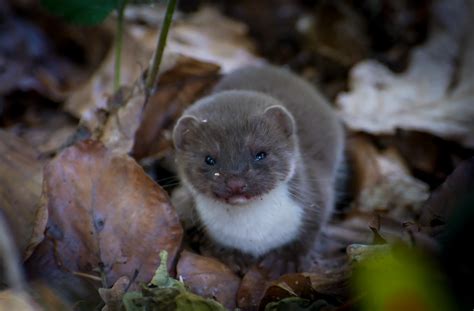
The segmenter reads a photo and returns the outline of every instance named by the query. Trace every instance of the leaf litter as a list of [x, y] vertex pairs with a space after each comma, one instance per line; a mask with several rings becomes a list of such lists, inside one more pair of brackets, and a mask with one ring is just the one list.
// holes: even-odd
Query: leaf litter
[[[350, 77], [351, 91], [338, 97], [337, 105], [349, 129], [349, 153], [354, 166], [351, 205], [337, 213], [333, 222], [325, 229], [316, 249], [314, 261], [305, 271], [275, 277], [275, 271], [256, 266], [241, 278], [217, 260], [197, 253], [186, 240], [194, 238], [183, 234], [176, 214], [165, 192], [151, 180], [129, 154], [137, 160], [156, 159], [155, 170], [173, 170], [170, 130], [183, 109], [208, 91], [220, 75], [234, 68], [263, 61], [254, 54], [256, 45], [249, 39], [247, 26], [223, 16], [214, 8], [204, 8], [192, 14], [179, 16], [172, 27], [168, 49], [158, 83], [158, 89], [146, 106], [140, 88], [140, 76], [153, 51], [157, 32], [153, 19], [138, 23], [129, 16], [125, 37], [122, 84], [120, 92], [112, 93], [113, 53], [106, 39], [102, 44], [101, 64], [95, 63], [94, 74], [84, 84], [66, 89], [39, 91], [53, 100], [67, 99], [63, 108], [72, 118], [45, 131], [41, 139], [29, 139], [40, 129], [27, 125], [23, 133], [28, 143], [17, 141], [18, 124], [25, 126], [25, 119], [3, 118], [0, 125], [9, 127], [9, 133], [1, 134], [0, 146], [6, 146], [0, 182], [14, 188], [7, 196], [7, 201], [23, 200], [17, 208], [29, 216], [11, 217], [17, 244], [24, 255], [27, 248], [34, 252], [24, 265], [30, 277], [39, 277], [60, 296], [84, 309], [98, 306], [102, 297], [104, 310], [141, 310], [146, 306], [212, 310], [232, 309], [237, 306], [243, 309], [278, 310], [322, 310], [353, 305], [349, 284], [356, 263], [393, 249], [399, 243], [420, 249], [437, 258], [444, 248], [439, 237], [458, 210], [458, 193], [469, 193], [469, 179], [460, 177], [470, 164], [464, 164], [426, 201], [433, 183], [427, 176], [443, 174], [434, 159], [424, 163], [422, 157], [410, 158], [410, 149], [414, 143], [395, 133], [397, 129], [422, 132], [472, 148], [471, 125], [467, 120], [472, 117], [468, 108], [472, 82], [470, 52], [471, 36], [463, 34], [466, 28], [449, 23], [454, 17], [469, 13], [460, 2], [438, 1], [432, 7], [434, 19], [425, 42], [411, 50], [411, 59], [405, 72], [394, 73], [375, 60], [365, 60], [354, 66]], [[335, 8], [338, 18], [327, 32], [319, 27], [314, 38], [314, 24], [307, 24], [306, 47], [324, 57], [318, 59], [319, 72], [312, 69], [313, 63], [300, 55], [294, 63], [304, 76], [321, 75], [323, 92], [332, 93], [334, 85], [344, 85], [346, 78], [344, 72], [330, 73], [336, 63], [345, 68], [368, 56], [370, 35], [358, 11], [349, 5]], [[26, 198], [14, 190], [19, 181], [30, 180], [35, 175], [34, 195]], [[16, 225], [17, 221], [31, 220], [37, 209], [48, 210], [49, 216], [43, 218], [43, 226]], [[90, 140], [64, 139], [75, 125], [73, 120], [79, 120]], [[43, 191], [40, 199], [42, 167], [46, 160], [28, 148], [31, 143], [48, 155], [58, 153], [45, 168], [43, 174]], [[329, 34], [352, 25], [354, 30], [343, 41], [331, 40]], [[470, 150], [459, 152], [443, 150], [454, 168]], [[361, 40], [355, 55], [341, 51], [341, 47], [360, 36]], [[321, 23], [321, 12], [335, 9], [327, 5], [312, 11], [316, 23]], [[361, 291], [376, 296], [377, 279]], [[162, 250], [168, 250], [167, 270], [158, 254]], [[404, 7], [399, 14], [412, 14], [423, 20], [417, 8], [411, 12]], [[19, 302], [36, 305], [38, 298], [34, 295]], [[451, 42], [454, 48], [447, 54], [441, 42]], [[100, 30], [111, 36], [111, 24], [106, 23]], [[393, 48], [410, 51], [405, 42]], [[448, 260], [441, 268], [449, 270], [453, 263]], [[425, 174], [413, 177], [413, 167]], [[439, 150], [432, 148], [429, 152], [432, 159]], [[35, 232], [35, 243], [30, 244], [31, 231]], [[8, 214], [8, 207], [0, 206], [2, 212]], [[388, 52], [385, 59], [393, 57], [393, 50]], [[453, 241], [461, 234], [453, 231]], [[279, 59], [292, 57], [290, 52]], [[419, 79], [428, 75], [435, 79]], [[214, 27], [217, 20], [223, 27]]]

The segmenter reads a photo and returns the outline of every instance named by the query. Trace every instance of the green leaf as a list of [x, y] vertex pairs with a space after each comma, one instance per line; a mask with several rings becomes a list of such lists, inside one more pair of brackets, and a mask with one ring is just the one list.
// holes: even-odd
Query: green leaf
[[84, 25], [95, 25], [100, 23], [109, 15], [112, 10], [116, 9], [120, 6], [121, 0], [41, 0], [42, 4], [53, 14], [63, 17], [69, 22]]
[[395, 254], [386, 253], [380, 254], [371, 258], [366, 258], [359, 264], [354, 276], [354, 285], [357, 295], [363, 298], [361, 302], [360, 310], [378, 310], [382, 311], [401, 310], [428, 310], [433, 311], [450, 310], [454, 310], [451, 299], [439, 271], [434, 264], [413, 249], [399, 248]]
[[123, 300], [123, 304], [126, 311], [172, 310], [183, 311], [225, 311], [226, 309], [220, 304], [214, 300], [201, 297], [190, 292], [188, 292], [183, 283], [170, 277], [167, 270], [167, 263], [168, 255], [166, 251], [160, 251], [160, 265], [157, 269], [153, 278], [149, 284], [142, 287], [141, 292], [130, 292], [124, 295]]
[[220, 304], [216, 301], [211, 299], [207, 299], [194, 294], [189, 292], [183, 292], [175, 298], [177, 307], [176, 311], [225, 311], [226, 309]]

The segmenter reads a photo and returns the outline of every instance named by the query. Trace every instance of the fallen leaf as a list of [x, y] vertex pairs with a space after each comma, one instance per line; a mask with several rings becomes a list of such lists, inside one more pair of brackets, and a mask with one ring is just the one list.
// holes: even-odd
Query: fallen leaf
[[135, 144], [133, 150], [133, 154], [136, 159], [158, 154], [162, 154], [172, 149], [171, 132], [175, 122], [181, 115], [185, 108], [191, 104], [213, 85], [218, 79], [219, 66], [210, 63], [206, 63], [189, 57], [182, 56], [177, 59], [174, 67], [169, 70], [162, 73], [159, 78], [156, 93], [151, 96], [143, 113], [143, 119], [135, 135]]
[[438, 252], [443, 270], [449, 281], [450, 287], [459, 306], [458, 310], [471, 308], [474, 303], [474, 298], [472, 294], [472, 280], [474, 276], [473, 264], [474, 258], [470, 239], [474, 234], [474, 158], [473, 157], [461, 163], [439, 188], [433, 192], [430, 198], [426, 203], [420, 217], [420, 231], [434, 238], [440, 245]]
[[400, 130], [394, 135], [377, 136], [377, 139], [381, 144], [394, 147], [398, 150], [409, 167], [412, 174], [416, 177], [422, 178], [424, 182], [428, 183], [431, 190], [441, 184], [452, 171], [455, 165], [455, 159], [460, 153], [460, 158], [463, 158], [461, 147], [453, 146], [453, 143], [427, 133]]
[[229, 18], [219, 12], [215, 7], [204, 6], [197, 12], [182, 20], [175, 23], [171, 29], [167, 48], [171, 52], [184, 55], [195, 58], [199, 60], [216, 64], [222, 68], [222, 72], [225, 73], [246, 65], [253, 65], [261, 63], [263, 60], [255, 56], [255, 48], [254, 44], [248, 37], [248, 30], [246, 25], [238, 21]]
[[177, 216], [169, 201], [165, 192], [146, 175], [141, 167], [132, 159], [125, 155], [117, 155], [108, 150], [99, 142], [87, 140], [64, 150], [46, 166], [44, 173], [43, 202], [49, 213], [49, 218], [45, 233], [47, 238], [41, 243], [27, 263], [27, 267], [31, 275], [43, 278], [55, 288], [73, 299], [81, 298], [85, 300], [97, 297], [95, 290], [99, 287], [101, 278], [106, 284], [114, 284], [122, 275], [134, 280], [133, 286], [150, 280], [160, 260], [158, 255], [161, 250], [165, 250], [170, 254], [169, 269], [173, 269], [177, 253], [180, 246], [183, 232]]
[[118, 154], [127, 154], [132, 150], [135, 140], [135, 135], [141, 123], [143, 114], [143, 110], [145, 103], [145, 96], [142, 90], [136, 86], [129, 89], [123, 86], [123, 92], [118, 92], [110, 99], [108, 104], [109, 108], [105, 111], [104, 120], [97, 123], [98, 126], [93, 130], [95, 133], [92, 137], [99, 140], [110, 150]]
[[316, 10], [313, 19], [300, 21], [300, 28], [305, 24], [309, 24], [304, 27], [306, 31], [307, 40], [310, 44], [309, 48], [313, 49], [318, 53], [344, 66], [351, 66], [368, 56], [370, 40], [368, 38], [366, 21], [354, 10], [345, 2], [324, 2], [316, 6]]
[[393, 148], [389, 148], [383, 151], [378, 151], [370, 142], [366, 137], [358, 135], [351, 137], [348, 141], [348, 148], [354, 171], [356, 187], [356, 198], [354, 204], [357, 209], [364, 212], [370, 212], [375, 211], [392, 217], [400, 221], [408, 221], [413, 220], [417, 216], [422, 205], [429, 195], [428, 186], [423, 182], [412, 177], [404, 161], [399, 154], [397, 150]]
[[25, 292], [19, 292], [11, 290], [0, 291], [0, 311], [22, 310], [23, 311], [39, 311], [43, 310], [39, 305], [35, 303], [33, 299]]
[[313, 301], [296, 297], [288, 297], [290, 298], [285, 298], [279, 301], [271, 302], [267, 304], [264, 310], [267, 311], [291, 310], [294, 311], [316, 311], [320, 310], [322, 311], [335, 309], [325, 301], [321, 299], [319, 300]]
[[428, 42], [413, 50], [409, 67], [404, 73], [395, 74], [376, 61], [368, 60], [360, 63], [352, 69], [350, 77], [351, 91], [340, 95], [337, 100], [341, 115], [349, 128], [375, 134], [392, 134], [398, 129], [416, 130], [429, 133], [446, 139], [455, 141], [467, 147], [474, 147], [474, 107], [473, 103], [474, 85], [472, 72], [474, 71], [474, 34], [471, 30], [473, 26], [472, 5], [469, 1], [458, 0], [456, 1], [439, 1], [433, 6], [431, 32]]
[[31, 288], [30, 292], [32, 297], [37, 304], [41, 306], [41, 310], [53, 311], [57, 310], [58, 311], [70, 310], [72, 307], [68, 304], [60, 297], [58, 295], [55, 291], [41, 282], [30, 282], [29, 284]]
[[[84, 119], [87, 121], [93, 117], [97, 110], [108, 110], [108, 102], [113, 93], [114, 67], [114, 51], [113, 46], [110, 46], [101, 64], [94, 69], [96, 69], [93, 75], [89, 80], [74, 91], [70, 95], [67, 99], [64, 108], [68, 112], [79, 119]], [[142, 43], [138, 42], [128, 31], [129, 28], [127, 24], [123, 36], [123, 42], [121, 62], [121, 85], [133, 86], [138, 79], [141, 73], [146, 67], [154, 49], [145, 49]], [[114, 26], [108, 23], [107, 27], [111, 28]]]
[[267, 304], [273, 302], [278, 301], [285, 298], [293, 297], [297, 297], [314, 301], [318, 297], [318, 293], [313, 289], [310, 278], [302, 274], [298, 274], [288, 274], [281, 277], [268, 286], [262, 299], [260, 302], [259, 310], [263, 310]]
[[177, 275], [182, 278], [185, 285], [189, 287], [190, 291], [200, 296], [215, 299], [227, 308], [231, 310], [236, 307], [236, 302], [237, 292], [240, 285], [240, 278], [231, 271], [227, 266], [215, 259], [194, 254], [188, 251], [183, 251], [178, 262], [177, 269]]
[[0, 208], [4, 215], [14, 238], [17, 247], [24, 260], [28, 258], [35, 247], [40, 243], [43, 238], [43, 232], [46, 226], [47, 217], [47, 212], [46, 207], [39, 205], [40, 201], [42, 177], [42, 169], [43, 163], [39, 158], [39, 153], [23, 140], [10, 133], [0, 130], [0, 202], [2, 202]]
[[0, 75], [0, 94], [6, 94], [17, 90], [26, 91], [33, 90], [39, 92], [44, 97], [59, 101], [64, 100], [67, 94], [85, 82], [103, 57], [105, 53], [112, 44], [112, 35], [102, 27], [79, 28], [65, 23], [57, 18], [45, 15], [38, 2], [9, 1], [1, 4], [3, 30], [0, 34], [0, 64], [2, 68]]
[[446, 225], [460, 207], [462, 207], [473, 193], [474, 187], [474, 157], [461, 163], [447, 179], [444, 183], [433, 192], [430, 197], [424, 205], [420, 216], [419, 223], [423, 227], [434, 236], [443, 233]]
[[123, 297], [127, 290], [130, 283], [130, 279], [126, 276], [122, 276], [117, 280], [111, 288], [99, 288], [99, 294], [101, 298], [105, 303], [105, 305], [102, 309], [102, 311], [119, 311], [122, 304]]
[[122, 300], [126, 311], [144, 310], [169, 310], [186, 311], [190, 310], [199, 311], [222, 311], [226, 309], [215, 300], [202, 297], [188, 291], [183, 282], [170, 277], [164, 263], [167, 259], [167, 254], [165, 250], [160, 253], [161, 262], [155, 273], [151, 282], [141, 288], [141, 292], [127, 292]]
[[[247, 30], [244, 24], [232, 20], [224, 16], [214, 9], [210, 8], [203, 8], [198, 12], [174, 21], [169, 33], [166, 48], [160, 68], [160, 73], [167, 71], [174, 67], [176, 62], [183, 56], [218, 65], [225, 72], [242, 66], [262, 62], [252, 53], [253, 45], [247, 37]], [[121, 69], [121, 84], [131, 86], [139, 79], [141, 74], [147, 67], [156, 47], [156, 41], [159, 35], [159, 28], [155, 25], [144, 25], [140, 23], [127, 23], [124, 32]], [[99, 109], [107, 109], [107, 102], [112, 93], [112, 84], [114, 73], [114, 53], [112, 46], [103, 62], [89, 82], [70, 96], [66, 102], [65, 109], [78, 118], [86, 118], [95, 111]], [[214, 26], [218, 23], [219, 27]]]
[[10, 132], [15, 134], [23, 139], [40, 153], [42, 158], [46, 155], [53, 154], [64, 146], [68, 140], [75, 132], [77, 125], [77, 121], [70, 117], [66, 113], [41, 107], [35, 103], [27, 102], [28, 108], [23, 117], [7, 129]]
[[244, 276], [237, 294], [237, 303], [238, 307], [244, 310], [252, 310], [257, 309], [260, 304], [261, 299], [264, 297], [265, 291], [268, 286], [270, 282], [269, 276], [270, 272], [260, 268], [254, 265]]

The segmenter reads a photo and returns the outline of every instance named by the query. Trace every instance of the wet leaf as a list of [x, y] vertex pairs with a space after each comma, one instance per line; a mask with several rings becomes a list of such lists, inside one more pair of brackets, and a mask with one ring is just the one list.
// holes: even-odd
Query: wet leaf
[[0, 208], [4, 215], [15, 240], [17, 246], [23, 259], [27, 259], [35, 247], [40, 243], [43, 238], [43, 232], [46, 226], [47, 217], [47, 212], [46, 207], [39, 204], [40, 202], [43, 162], [39, 160], [39, 153], [23, 140], [10, 133], [0, 130]]
[[215, 299], [229, 309], [234, 309], [236, 306], [236, 301], [237, 291], [240, 285], [240, 278], [236, 275], [226, 266], [215, 259], [208, 257], [200, 256], [184, 250], [181, 254], [177, 267], [177, 275], [182, 278], [185, 285], [189, 287], [190, 291], [200, 296], [211, 298]]
[[31, 274], [45, 279], [57, 289], [66, 291], [73, 297], [87, 298], [100, 284], [101, 278], [106, 284], [114, 284], [121, 276], [127, 276], [136, 283], [149, 281], [160, 260], [158, 255], [161, 250], [167, 250], [170, 255], [168, 268], [172, 269], [176, 255], [181, 243], [182, 229], [176, 214], [169, 202], [166, 193], [147, 176], [142, 169], [128, 156], [115, 154], [109, 151], [99, 142], [88, 140], [66, 149], [47, 165], [44, 172], [43, 203], [47, 208], [50, 216], [45, 234], [47, 238], [42, 242], [28, 262], [28, 269]]

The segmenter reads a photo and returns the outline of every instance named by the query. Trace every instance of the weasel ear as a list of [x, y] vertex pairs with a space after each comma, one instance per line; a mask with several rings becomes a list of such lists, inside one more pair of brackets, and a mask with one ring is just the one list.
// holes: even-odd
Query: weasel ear
[[289, 111], [284, 107], [280, 105], [274, 105], [265, 109], [264, 114], [263, 115], [283, 129], [284, 133], [289, 137], [294, 133], [295, 129], [295, 122], [293, 117]]
[[173, 133], [173, 139], [176, 149], [183, 150], [188, 140], [190, 132], [198, 126], [199, 122], [194, 116], [182, 116], [177, 122], [174, 128]]

